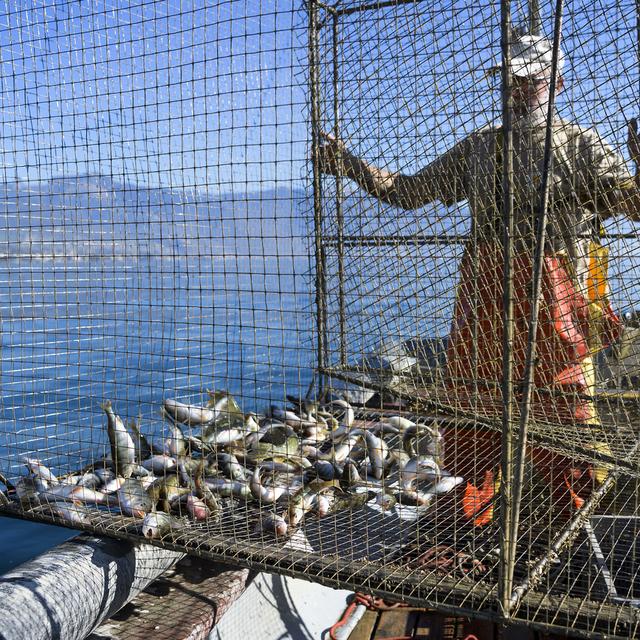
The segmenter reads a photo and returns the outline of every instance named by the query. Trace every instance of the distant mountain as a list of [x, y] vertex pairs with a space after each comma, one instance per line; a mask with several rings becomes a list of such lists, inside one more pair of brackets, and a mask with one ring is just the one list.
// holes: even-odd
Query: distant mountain
[[255, 192], [212, 195], [201, 192], [142, 187], [98, 175], [62, 177], [42, 182], [0, 183], [0, 219], [3, 229], [0, 239], [0, 257], [22, 255], [79, 258], [87, 258], [189, 255], [277, 255], [305, 252], [312, 220], [312, 206], [304, 190], [281, 188]]

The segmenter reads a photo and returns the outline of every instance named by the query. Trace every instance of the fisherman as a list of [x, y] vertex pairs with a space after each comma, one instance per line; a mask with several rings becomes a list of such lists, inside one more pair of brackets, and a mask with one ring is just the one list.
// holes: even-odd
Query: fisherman
[[[600, 424], [593, 400], [595, 381], [594, 355], [619, 337], [621, 325], [609, 302], [606, 277], [607, 253], [599, 240], [603, 220], [620, 213], [640, 220], [640, 140], [635, 119], [628, 122], [628, 150], [637, 172], [632, 177], [623, 160], [595, 131], [564, 120], [552, 113], [552, 135], [548, 211], [531, 409], [531, 418], [556, 424], [595, 425]], [[443, 400], [477, 415], [497, 416], [501, 414], [502, 352], [503, 331], [502, 126], [488, 125], [459, 140], [454, 146], [412, 176], [375, 167], [348, 150], [343, 142], [324, 132], [319, 159], [322, 172], [352, 179], [369, 194], [386, 203], [409, 211], [436, 201], [448, 205], [467, 200], [472, 216], [472, 227], [462, 260], [455, 309], [447, 347], [446, 396]], [[538, 35], [519, 35], [510, 43], [513, 115], [512, 124], [512, 173], [514, 257], [512, 271], [514, 306], [513, 379], [519, 401], [525, 372], [535, 240], [535, 222], [541, 198], [547, 116], [550, 102], [553, 50], [551, 41]], [[492, 499], [499, 484], [500, 435], [479, 437], [456, 442], [455, 472], [471, 478], [466, 491], [465, 515], [481, 526], [492, 519], [477, 516]], [[574, 507], [584, 499], [574, 492], [574, 480], [583, 475], [569, 459], [534, 451], [534, 460], [554, 489], [574, 497]], [[564, 88], [562, 51], [557, 58], [556, 94]], [[586, 428], [584, 446], [600, 447]], [[594, 468], [587, 474], [594, 484]]]

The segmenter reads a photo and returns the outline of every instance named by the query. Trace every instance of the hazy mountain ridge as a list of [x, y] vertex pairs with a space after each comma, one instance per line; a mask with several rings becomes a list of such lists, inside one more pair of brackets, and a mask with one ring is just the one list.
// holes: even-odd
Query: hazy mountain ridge
[[201, 192], [142, 187], [114, 180], [106, 176], [74, 176], [39, 182], [0, 184], [0, 216], [4, 229], [0, 242], [0, 257], [41, 256], [61, 258], [90, 258], [189, 255], [278, 255], [306, 253], [312, 208], [305, 191], [298, 189], [280, 188], [254, 192], [213, 195]]

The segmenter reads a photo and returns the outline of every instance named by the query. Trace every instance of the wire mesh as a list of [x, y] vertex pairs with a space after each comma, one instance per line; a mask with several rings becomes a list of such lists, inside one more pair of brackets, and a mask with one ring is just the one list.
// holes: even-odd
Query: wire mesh
[[[4, 3], [2, 211], [4, 226], [0, 296], [3, 348], [0, 447], [1, 512], [158, 545], [439, 608], [500, 620], [510, 618], [577, 635], [635, 637], [638, 625], [638, 397], [637, 230], [640, 197], [630, 167], [638, 157], [626, 121], [637, 115], [639, 14], [635, 2], [496, 3], [395, 1], [265, 5], [237, 0], [208, 5], [169, 1], [158, 3]], [[532, 45], [544, 60], [540, 77], [532, 81]], [[505, 217], [511, 226], [512, 255], [505, 254]], [[506, 59], [514, 73], [499, 72]]]

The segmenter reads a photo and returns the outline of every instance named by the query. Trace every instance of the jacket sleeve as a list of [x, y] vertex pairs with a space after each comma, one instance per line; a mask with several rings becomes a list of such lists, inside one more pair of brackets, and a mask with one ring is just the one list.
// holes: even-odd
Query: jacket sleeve
[[462, 201], [467, 198], [466, 180], [467, 164], [471, 143], [470, 135], [456, 144], [417, 173], [416, 177], [432, 190], [436, 199], [447, 205]]
[[583, 134], [583, 140], [581, 146], [581, 155], [583, 159], [583, 171], [586, 178], [586, 203], [604, 219], [620, 212], [622, 200], [635, 188], [635, 182], [622, 157], [594, 130], [590, 130]]

